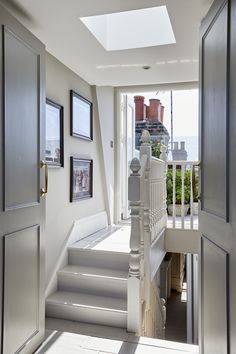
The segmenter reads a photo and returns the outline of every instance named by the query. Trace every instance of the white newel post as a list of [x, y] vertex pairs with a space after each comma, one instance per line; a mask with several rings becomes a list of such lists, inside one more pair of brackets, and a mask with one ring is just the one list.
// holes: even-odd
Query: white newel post
[[132, 172], [129, 178], [128, 187], [128, 194], [130, 203], [131, 215], [130, 255], [129, 271], [128, 280], [128, 289], [127, 304], [128, 310], [127, 329], [129, 332], [133, 332], [140, 335], [142, 316], [141, 284], [140, 275], [140, 244], [141, 234], [140, 215], [141, 195], [140, 191], [141, 177], [139, 171], [141, 168], [140, 161], [136, 158], [134, 158], [131, 163], [130, 168]]
[[144, 289], [145, 295], [144, 293], [145, 306], [146, 310], [150, 309], [151, 295], [151, 278], [150, 259], [151, 241], [150, 218], [150, 175], [151, 159], [152, 153], [150, 139], [150, 135], [148, 131], [144, 130], [141, 137], [142, 144], [140, 148], [140, 159], [142, 159], [142, 156], [145, 155], [147, 156], [146, 168], [144, 172], [144, 183], [141, 189], [141, 198], [144, 202], [143, 211], [143, 228], [144, 232], [143, 236], [144, 242]]

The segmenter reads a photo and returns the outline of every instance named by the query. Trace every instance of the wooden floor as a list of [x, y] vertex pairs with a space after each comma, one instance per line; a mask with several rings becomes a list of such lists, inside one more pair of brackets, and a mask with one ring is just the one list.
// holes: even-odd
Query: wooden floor
[[62, 320], [48, 318], [46, 321], [46, 328], [47, 328], [45, 341], [35, 354], [120, 354], [182, 354], [199, 353], [197, 346], [189, 345], [181, 343], [160, 340], [135, 336], [123, 329], [101, 326]]
[[183, 290], [183, 293], [178, 293], [177, 291], [171, 290], [171, 297], [168, 299], [167, 304], [166, 330], [166, 335], [165, 337], [167, 340], [174, 341], [185, 343], [187, 342], [187, 304], [186, 299], [183, 295], [187, 294]]

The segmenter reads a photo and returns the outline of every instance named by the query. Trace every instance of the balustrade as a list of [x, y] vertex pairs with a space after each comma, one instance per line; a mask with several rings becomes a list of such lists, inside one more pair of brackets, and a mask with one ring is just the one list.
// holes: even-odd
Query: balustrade
[[129, 197], [131, 213], [130, 264], [128, 282], [128, 330], [142, 335], [156, 331], [163, 333], [165, 326], [165, 316], [163, 316], [163, 306], [158, 294], [154, 292], [152, 283], [153, 279], [152, 273], [156, 271], [152, 269], [151, 258], [151, 251], [152, 247], [158, 240], [162, 236], [166, 226], [167, 215], [166, 210], [166, 150], [163, 148], [162, 155], [165, 161], [151, 157], [151, 151], [150, 136], [147, 131], [143, 131], [142, 138], [142, 144], [140, 148], [140, 161], [136, 158], [133, 159], [130, 166], [132, 172], [129, 178]]
[[198, 230], [198, 170], [199, 166], [198, 162], [192, 161], [168, 161], [167, 164], [168, 167], [167, 172], [167, 193], [168, 213], [168, 217], [167, 228], [179, 229]]
[[[198, 187], [196, 184], [197, 167], [197, 162], [181, 161], [175, 161], [167, 162], [166, 146], [161, 146], [161, 151], [160, 160], [151, 156], [150, 134], [144, 130], [141, 139], [142, 143], [140, 149], [140, 161], [136, 156], [132, 161], [130, 167], [132, 172], [129, 178], [129, 197], [131, 213], [130, 262], [128, 282], [128, 330], [136, 333], [140, 335], [149, 335], [155, 333], [164, 338], [165, 320], [165, 305], [160, 297], [159, 293], [155, 284], [154, 277], [165, 254], [165, 244], [164, 237], [166, 228], [183, 229], [188, 229], [193, 230], [198, 228], [198, 218], [194, 214], [194, 200], [198, 194]], [[167, 206], [169, 214], [167, 221]], [[188, 202], [187, 209], [184, 203]], [[172, 203], [172, 209], [169, 207]], [[179, 215], [178, 208], [180, 209]]]

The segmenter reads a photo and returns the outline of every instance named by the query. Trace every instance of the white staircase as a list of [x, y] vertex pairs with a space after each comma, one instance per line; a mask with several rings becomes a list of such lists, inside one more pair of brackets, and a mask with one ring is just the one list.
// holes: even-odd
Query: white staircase
[[[46, 316], [103, 325], [126, 328], [129, 332], [156, 337], [164, 337], [165, 327], [165, 307], [159, 298], [155, 276], [165, 255], [166, 203], [166, 159], [166, 148], [162, 147], [162, 160], [151, 158], [151, 149], [149, 133], [144, 131], [142, 137], [142, 145], [140, 149], [141, 160], [133, 159], [130, 167], [132, 172], [129, 178], [129, 196], [131, 212], [131, 224], [107, 227], [97, 232], [91, 232], [90, 224], [95, 225], [89, 218], [80, 224], [80, 231], [85, 237], [77, 238], [78, 242], [68, 245], [67, 249], [68, 255], [68, 264], [57, 272], [57, 291], [48, 297], [46, 301]], [[76, 225], [71, 237], [75, 242], [78, 235]], [[97, 215], [94, 220], [98, 219]]]
[[68, 247], [68, 265], [58, 271], [57, 275], [58, 287], [57, 291], [50, 295], [46, 301], [46, 316], [51, 317], [90, 323], [112, 326], [116, 327], [127, 328], [127, 283], [129, 260], [129, 253], [121, 252], [108, 251], [78, 247], [79, 243]]

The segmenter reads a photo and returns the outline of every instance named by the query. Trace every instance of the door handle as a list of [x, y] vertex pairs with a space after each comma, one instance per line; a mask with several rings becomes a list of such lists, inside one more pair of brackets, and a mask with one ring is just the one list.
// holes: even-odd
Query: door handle
[[40, 196], [42, 197], [46, 195], [48, 191], [48, 166], [45, 160], [41, 160], [40, 163], [40, 168], [44, 168], [45, 170], [45, 187], [42, 187], [40, 190]]

